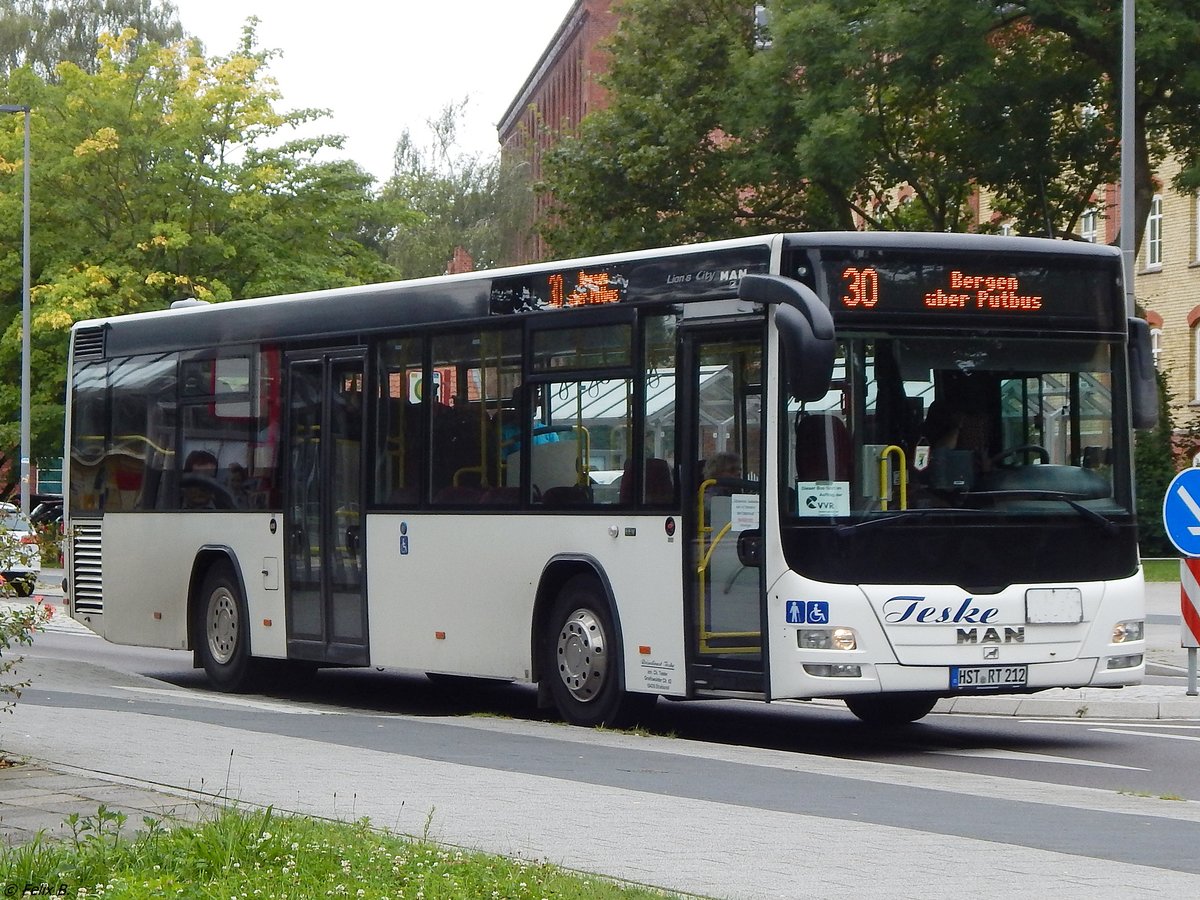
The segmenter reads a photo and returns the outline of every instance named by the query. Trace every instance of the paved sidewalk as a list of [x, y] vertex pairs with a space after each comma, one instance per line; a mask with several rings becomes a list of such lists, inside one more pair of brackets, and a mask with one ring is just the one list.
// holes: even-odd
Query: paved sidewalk
[[[103, 776], [83, 770], [66, 771], [59, 767], [51, 768], [36, 762], [16, 763], [0, 767], [0, 844], [13, 845], [28, 843], [40, 834], [50, 838], [69, 839], [73, 832], [67, 818], [76, 813], [81, 821], [92, 817], [93, 825], [100, 806], [127, 816], [120, 833], [127, 836], [146, 827], [145, 819], [195, 822], [213, 813], [213, 798], [195, 792], [144, 785], [114, 776]], [[104, 826], [106, 833], [111, 833], [112, 824]]]

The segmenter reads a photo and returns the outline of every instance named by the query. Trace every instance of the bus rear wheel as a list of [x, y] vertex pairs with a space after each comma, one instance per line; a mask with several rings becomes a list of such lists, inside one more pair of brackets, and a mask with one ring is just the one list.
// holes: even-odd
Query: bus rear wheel
[[570, 724], [584, 726], [629, 727], [650, 711], [656, 701], [656, 695], [626, 693], [621, 672], [622, 655], [615, 639], [616, 631], [608, 604], [595, 578], [587, 575], [576, 575], [566, 582], [556, 599], [543, 640], [542, 676], [548, 680], [551, 695], [562, 718]]
[[217, 689], [228, 692], [244, 691], [249, 687], [251, 668], [247, 612], [245, 603], [236, 574], [229, 563], [221, 562], [210, 567], [202, 584], [196, 632], [200, 657], [207, 676]]
[[936, 694], [920, 693], [894, 693], [890, 694], [863, 694], [844, 698], [847, 706], [854, 715], [864, 723], [875, 726], [890, 727], [906, 725], [921, 719], [930, 712], [939, 698]]

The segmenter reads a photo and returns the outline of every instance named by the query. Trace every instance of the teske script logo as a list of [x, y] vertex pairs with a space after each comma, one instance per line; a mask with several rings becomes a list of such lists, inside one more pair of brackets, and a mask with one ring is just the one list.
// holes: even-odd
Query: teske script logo
[[987, 625], [999, 615], [999, 608], [976, 606], [974, 598], [965, 598], [959, 606], [941, 606], [930, 602], [924, 597], [901, 596], [889, 599], [883, 605], [883, 619], [889, 624], [960, 624]]

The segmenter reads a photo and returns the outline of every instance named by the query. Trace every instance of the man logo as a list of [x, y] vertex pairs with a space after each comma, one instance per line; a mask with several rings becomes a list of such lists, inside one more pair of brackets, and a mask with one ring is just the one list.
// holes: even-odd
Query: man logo
[[1002, 636], [999, 630], [993, 627], [989, 627], [985, 629], [975, 628], [957, 628], [957, 644], [996, 644], [1023, 643], [1025, 636], [1025, 627], [1004, 627]]

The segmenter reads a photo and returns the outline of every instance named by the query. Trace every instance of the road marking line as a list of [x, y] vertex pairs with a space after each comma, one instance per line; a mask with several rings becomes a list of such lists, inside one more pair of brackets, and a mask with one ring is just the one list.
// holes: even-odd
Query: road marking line
[[[1192, 720], [1181, 720], [1181, 724], [1157, 724], [1148, 722], [1124, 723], [1117, 721], [1102, 722], [1095, 720], [1063, 719], [1024, 719], [1020, 721], [1025, 724], [1060, 725], [1090, 728], [1098, 728], [1102, 726], [1116, 727], [1167, 729], [1200, 730], [1200, 725], [1194, 725], [1182, 724], [1182, 722]], [[1116, 733], [1126, 733], [1120, 730]]]
[[934, 755], [960, 756], [974, 758], [996, 759], [1006, 761], [1048, 763], [1140, 771], [1149, 771], [1143, 768], [1093, 761], [998, 749], [980, 749], [976, 750], [941, 750], [927, 751]]
[[1129, 731], [1117, 729], [1101, 728], [1096, 729], [1096, 731], [1103, 733], [1110, 733], [1134, 736], [1141, 736], [1195, 742], [1200, 742], [1200, 736], [1196, 736], [1142, 731]]

